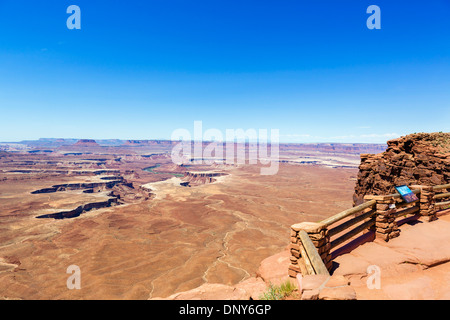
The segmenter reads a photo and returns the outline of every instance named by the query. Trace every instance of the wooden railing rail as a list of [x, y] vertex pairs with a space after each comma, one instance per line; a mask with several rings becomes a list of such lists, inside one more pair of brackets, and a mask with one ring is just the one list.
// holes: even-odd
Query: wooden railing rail
[[320, 224], [321, 224], [327, 227], [349, 216], [360, 212], [367, 208], [372, 207], [376, 204], [376, 200], [371, 200], [352, 208], [348, 209], [321, 221]]
[[435, 195], [433, 198], [436, 200], [444, 198], [450, 197], [450, 192], [445, 192], [447, 193], [443, 193]]
[[[440, 193], [437, 193], [432, 197], [435, 201], [434, 206], [441, 208], [443, 207], [450, 206], [450, 202], [449, 200], [450, 196], [450, 192], [444, 192]], [[433, 189], [435, 192], [438, 191], [438, 192], [443, 191], [448, 191], [449, 188], [450, 190], [450, 184], [448, 184], [444, 185], [434, 186]], [[448, 200], [446, 201], [441, 201], [443, 200]], [[436, 201], [437, 200], [442, 200], [440, 201]]]
[[349, 239], [366, 230], [375, 225], [375, 220], [371, 219], [356, 227], [350, 231], [339, 237], [331, 242], [331, 245], [330, 249], [334, 249], [337, 246], [341, 244]]
[[337, 226], [330, 229], [329, 232], [330, 237], [331, 237], [358, 223], [359, 222], [371, 217], [376, 213], [376, 209], [373, 209], [341, 224]]
[[418, 211], [419, 213], [420, 207], [418, 206], [411, 206], [413, 207], [406, 208], [402, 210], [397, 210], [394, 215], [396, 217], [394, 218], [410, 215], [415, 215]]
[[434, 190], [438, 190], [450, 188], [450, 184], [446, 184], [442, 185], [437, 185], [432, 187], [433, 189]]
[[304, 230], [299, 231], [299, 236], [303, 246], [305, 252], [304, 257], [306, 261], [307, 267], [308, 265], [313, 269], [308, 271], [312, 274], [318, 274], [329, 275], [328, 269], [326, 267], [322, 259], [312, 241], [308, 235]]
[[[397, 199], [401, 199], [401, 195], [398, 193], [394, 193], [396, 194], [382, 195], [373, 195], [367, 196], [365, 197], [370, 197], [370, 199], [380, 200]], [[421, 189], [412, 189], [411, 191], [415, 194], [417, 195], [421, 193]]]

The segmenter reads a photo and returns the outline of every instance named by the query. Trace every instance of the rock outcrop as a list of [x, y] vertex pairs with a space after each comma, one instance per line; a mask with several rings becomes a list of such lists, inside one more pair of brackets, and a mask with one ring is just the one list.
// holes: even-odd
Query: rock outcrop
[[350, 285], [350, 281], [345, 277], [341, 275], [335, 275], [331, 276], [327, 275], [309, 275], [303, 276], [299, 273], [297, 276], [298, 285], [302, 300], [356, 300], [356, 293], [354, 288]]
[[74, 218], [79, 216], [84, 213], [95, 209], [106, 208], [116, 204], [118, 202], [117, 198], [110, 198], [104, 201], [88, 203], [84, 205], [79, 206], [75, 209], [67, 211], [57, 212], [57, 213], [41, 215], [35, 218], [46, 218], [61, 219]]
[[193, 186], [207, 184], [217, 181], [217, 177], [225, 176], [228, 174], [225, 174], [227, 173], [207, 171], [209, 172], [185, 172], [185, 176], [181, 179], [185, 182], [184, 186]]
[[361, 154], [361, 161], [353, 198], [355, 206], [362, 203], [364, 195], [369, 194], [378, 195], [395, 193], [395, 186], [406, 184], [407, 185], [413, 185], [417, 184], [430, 186], [449, 183], [450, 179], [450, 133], [415, 133], [392, 140], [387, 142], [388, 146], [385, 152], [377, 154]]

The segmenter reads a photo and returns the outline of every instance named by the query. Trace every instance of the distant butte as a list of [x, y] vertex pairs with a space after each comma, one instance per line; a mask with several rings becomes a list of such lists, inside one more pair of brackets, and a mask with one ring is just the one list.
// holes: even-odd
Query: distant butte
[[75, 146], [90, 146], [88, 147], [95, 146], [99, 146], [99, 145], [95, 140], [87, 139], [80, 139], [76, 144], [75, 142]]

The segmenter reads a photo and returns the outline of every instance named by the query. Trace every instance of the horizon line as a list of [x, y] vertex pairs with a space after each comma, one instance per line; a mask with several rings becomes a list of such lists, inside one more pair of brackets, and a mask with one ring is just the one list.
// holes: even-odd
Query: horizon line
[[[25, 144], [25, 142], [37, 141], [46, 140], [78, 140], [76, 141], [84, 140], [105, 141], [121, 141], [125, 142], [132, 141], [150, 141], [185, 142], [193, 142], [214, 143], [212, 142], [221, 143], [233, 142], [236, 143], [256, 143], [259, 141], [241, 141], [223, 140], [219, 141], [211, 140], [196, 140], [192, 139], [188, 140], [179, 140], [151, 138], [149, 139], [133, 139], [111, 138], [41, 138], [37, 139], [25, 139], [18, 141], [0, 141], [0, 144]], [[325, 141], [305, 142], [296, 141], [296, 142], [279, 141], [278, 144], [357, 144], [380, 145], [387, 144], [388, 141], [393, 139], [389, 139], [383, 142], [358, 142], [354, 141], [350, 142]], [[269, 141], [267, 141], [268, 144], [273, 144]]]

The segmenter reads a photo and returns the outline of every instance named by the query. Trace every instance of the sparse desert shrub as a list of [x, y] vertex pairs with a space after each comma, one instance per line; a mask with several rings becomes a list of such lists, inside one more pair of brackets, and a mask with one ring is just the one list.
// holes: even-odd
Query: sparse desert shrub
[[260, 300], [281, 300], [289, 296], [292, 292], [296, 290], [297, 288], [290, 280], [286, 280], [286, 281], [277, 286], [272, 284], [269, 285], [267, 292], [263, 293], [260, 297]]

